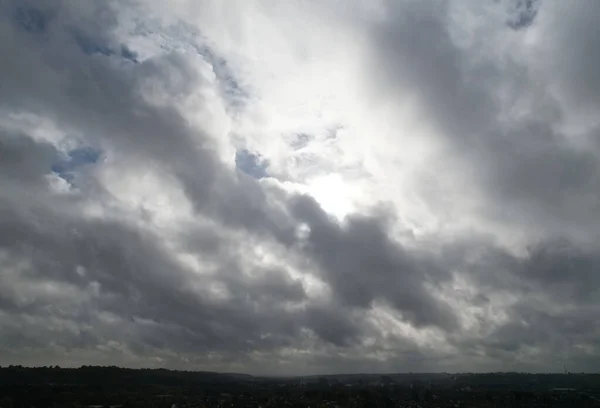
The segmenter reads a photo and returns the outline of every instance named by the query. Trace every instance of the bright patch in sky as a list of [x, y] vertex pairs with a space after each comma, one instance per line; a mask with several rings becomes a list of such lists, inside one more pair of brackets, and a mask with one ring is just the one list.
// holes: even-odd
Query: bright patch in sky
[[314, 197], [324, 210], [332, 214], [341, 220], [347, 215], [353, 212], [354, 208], [353, 203], [353, 191], [349, 184], [345, 182], [339, 174], [331, 174], [323, 176], [318, 176], [307, 181], [307, 192]]

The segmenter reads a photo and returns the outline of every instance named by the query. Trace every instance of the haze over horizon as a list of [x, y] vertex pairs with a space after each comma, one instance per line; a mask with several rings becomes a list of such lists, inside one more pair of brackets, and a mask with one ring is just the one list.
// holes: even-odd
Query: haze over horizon
[[594, 372], [600, 367], [600, 73], [600, 2], [584, 0], [179, 0], [167, 2], [155, 0], [0, 0], [0, 361], [6, 365], [107, 365], [279, 375], [378, 372], [564, 372]]

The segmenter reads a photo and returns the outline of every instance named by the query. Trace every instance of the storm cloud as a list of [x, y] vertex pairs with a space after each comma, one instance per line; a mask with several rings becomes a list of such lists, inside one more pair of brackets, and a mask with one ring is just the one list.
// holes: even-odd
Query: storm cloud
[[5, 364], [60, 365], [105, 364], [275, 374], [395, 371], [563, 370], [594, 371], [600, 361], [600, 255], [597, 237], [600, 206], [598, 49], [594, 32], [600, 9], [588, 2], [530, 1], [361, 1], [288, 2], [277, 6], [258, 0], [234, 8], [217, 1], [181, 1], [169, 8], [154, 0], [97, 2], [68, 0], [41, 2], [15, 0], [0, 3], [0, 355]]

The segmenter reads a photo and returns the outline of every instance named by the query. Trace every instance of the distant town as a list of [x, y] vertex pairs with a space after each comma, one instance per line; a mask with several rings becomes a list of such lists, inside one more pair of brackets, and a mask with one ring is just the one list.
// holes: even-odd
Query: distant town
[[11, 366], [0, 368], [0, 408], [62, 407], [77, 408], [122, 408], [129, 407], [186, 408], [238, 407], [243, 408], [288, 407], [292, 408], [345, 407], [436, 407], [440, 408], [489, 407], [600, 407], [600, 374], [533, 374], [519, 373], [455, 374], [445, 373], [423, 374], [361, 374], [270, 378], [239, 374], [175, 371], [163, 369], [128, 369], [116, 367], [99, 367], [85, 366], [78, 368], [45, 367], [33, 368]]

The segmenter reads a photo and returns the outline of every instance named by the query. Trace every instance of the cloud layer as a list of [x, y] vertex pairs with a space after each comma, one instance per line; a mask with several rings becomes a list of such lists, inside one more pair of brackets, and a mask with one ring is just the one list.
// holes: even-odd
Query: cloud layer
[[600, 225], [600, 151], [598, 132], [600, 58], [594, 32], [600, 9], [592, 2], [565, 3], [556, 0], [356, 1], [177, 1], [168, 6], [155, 0], [91, 2], [68, 0], [41, 2], [16, 0], [0, 3], [0, 272], [0, 359], [8, 364], [59, 365], [106, 364], [278, 374], [397, 371], [487, 371], [491, 370], [594, 371], [600, 362], [600, 256], [597, 235]]

